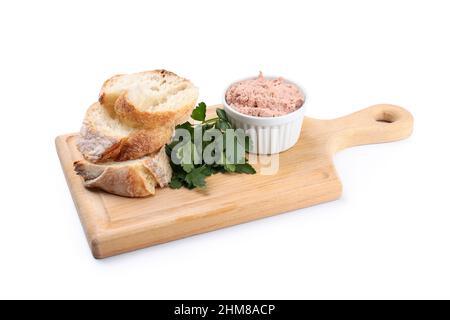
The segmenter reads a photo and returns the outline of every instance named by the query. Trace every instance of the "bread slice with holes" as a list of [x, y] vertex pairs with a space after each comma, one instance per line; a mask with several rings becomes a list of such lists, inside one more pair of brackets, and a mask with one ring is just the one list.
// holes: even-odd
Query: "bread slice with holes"
[[111, 114], [115, 115], [123, 122], [130, 126], [139, 127], [153, 128], [170, 125], [174, 126], [187, 120], [198, 98], [198, 89], [188, 80], [180, 77], [170, 71], [162, 70], [149, 71], [131, 74], [113, 76], [103, 84], [99, 97], [99, 101]]
[[83, 178], [85, 187], [100, 189], [113, 194], [128, 197], [146, 197], [155, 194], [155, 187], [166, 187], [172, 178], [172, 171], [168, 157], [165, 152], [164, 147], [151, 155], [139, 159], [121, 162], [113, 162], [101, 164], [92, 163], [86, 160], [76, 161], [74, 164], [74, 168], [77, 174]]
[[111, 161], [124, 161], [137, 159], [157, 151], [171, 139], [174, 128], [170, 125], [163, 126], [156, 128], [135, 128], [122, 123], [118, 118], [110, 115], [105, 108], [98, 103], [95, 103], [88, 109], [84, 119], [77, 145], [78, 149], [87, 160], [96, 163]]

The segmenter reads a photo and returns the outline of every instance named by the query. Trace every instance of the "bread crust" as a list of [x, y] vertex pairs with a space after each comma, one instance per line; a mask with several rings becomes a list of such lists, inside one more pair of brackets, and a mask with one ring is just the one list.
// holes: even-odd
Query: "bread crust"
[[84, 185], [88, 188], [101, 189], [107, 192], [118, 195], [128, 197], [144, 197], [156, 194], [155, 193], [155, 182], [150, 176], [146, 176], [143, 167], [139, 165], [121, 166], [117, 167], [94, 164], [84, 160], [74, 162], [74, 168], [78, 175], [82, 176], [84, 180]]
[[[113, 136], [101, 131], [89, 117], [92, 117], [88, 109], [80, 134], [77, 144], [78, 149], [82, 153], [84, 158], [95, 163], [101, 163], [111, 161], [124, 161], [137, 159], [155, 152], [167, 143], [172, 137], [174, 129], [172, 126], [163, 126], [156, 128], [133, 129], [129, 135], [124, 137]], [[100, 107], [95, 104], [90, 108]]]
[[161, 149], [171, 138], [173, 133], [173, 127], [163, 127], [152, 129], [145, 129], [137, 130], [131, 134], [129, 138], [123, 140], [120, 144], [120, 151], [113, 157], [105, 160], [125, 161], [137, 159]]
[[[117, 74], [106, 80], [103, 84], [100, 91], [98, 102], [113, 113], [114, 113], [114, 104], [120, 95], [106, 94], [105, 89], [118, 79], [126, 74]], [[170, 71], [163, 69], [157, 69], [155, 70], [139, 72], [135, 74], [143, 74], [152, 73], [161, 75], [162, 77], [169, 76], [173, 76], [178, 77], [186, 81], [188, 81], [187, 79], [179, 77], [174, 73]]]
[[166, 187], [170, 182], [173, 174], [168, 155], [166, 153], [164, 146], [160, 151], [152, 156], [143, 158], [143, 164], [146, 169], [149, 170], [156, 181], [161, 188]]
[[138, 160], [119, 163], [95, 164], [86, 160], [82, 160], [74, 162], [74, 168], [77, 174], [83, 178], [85, 187], [104, 190], [109, 193], [127, 197], [146, 197], [155, 194], [155, 186], [164, 187], [170, 182], [172, 176], [172, 172], [168, 158], [163, 147], [158, 152]]
[[110, 116], [114, 117], [115, 112], [114, 111], [114, 106], [115, 102], [118, 98], [121, 95], [108, 94], [108, 96], [105, 92], [105, 88], [122, 76], [124, 75], [122, 74], [117, 74], [119, 75], [115, 75], [104, 82], [101, 88], [101, 90], [99, 96], [98, 101], [103, 107], [107, 109], [110, 115]]
[[[178, 106], [176, 110], [152, 111], [141, 111], [131, 102], [126, 91], [119, 93], [106, 93], [106, 88], [123, 76], [123, 73], [112, 77], [104, 82], [99, 95], [99, 103], [107, 109], [112, 116], [117, 116], [121, 121], [129, 126], [136, 127], [154, 128], [162, 126], [174, 126], [183, 122], [188, 118], [197, 101], [197, 95], [190, 101], [184, 105]], [[172, 72], [162, 69], [156, 69], [158, 70], [147, 71], [136, 73], [139, 74], [159, 74], [162, 78], [169, 77], [176, 77], [192, 86], [192, 83], [188, 80], [179, 76]]]

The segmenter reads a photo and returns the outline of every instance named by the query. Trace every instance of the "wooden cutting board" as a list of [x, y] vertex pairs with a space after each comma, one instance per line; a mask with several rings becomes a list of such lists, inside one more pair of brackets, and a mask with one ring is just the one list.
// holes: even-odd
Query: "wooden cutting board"
[[[237, 174], [220, 174], [207, 178], [207, 188], [202, 190], [172, 189], [158, 189], [154, 197], [139, 199], [132, 199], [85, 189], [81, 177], [77, 176], [73, 170], [73, 162], [82, 158], [75, 146], [76, 134], [63, 135], [56, 138], [56, 147], [66, 179], [93, 254], [97, 258], [103, 258], [173, 240], [321, 203], [339, 198], [342, 191], [342, 186], [334, 167], [332, 157], [338, 151], [352, 146], [393, 141], [406, 138], [411, 134], [413, 127], [413, 117], [407, 110], [396, 106], [383, 104], [374, 106], [341, 118], [330, 120], [321, 120], [305, 118], [300, 138], [297, 144], [291, 149], [278, 155], [279, 171], [274, 175], [262, 175], [263, 169], [268, 169], [270, 161], [275, 164], [276, 158], [265, 156], [264, 165], [257, 166], [259, 172], [255, 175]], [[214, 113], [215, 107], [210, 107], [208, 113]]]

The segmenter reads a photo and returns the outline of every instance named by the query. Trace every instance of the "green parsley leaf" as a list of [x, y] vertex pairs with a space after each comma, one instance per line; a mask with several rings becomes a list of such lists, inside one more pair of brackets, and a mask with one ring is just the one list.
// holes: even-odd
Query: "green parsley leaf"
[[177, 178], [172, 178], [172, 179], [169, 184], [169, 187], [173, 189], [180, 189], [183, 185], [182, 181], [181, 181]]
[[220, 119], [221, 119], [228, 122], [228, 119], [226, 114], [224, 110], [222, 109], [216, 109], [216, 113], [219, 118]]
[[[237, 153], [238, 147], [244, 147], [247, 152], [250, 146], [251, 140], [247, 137], [240, 135], [233, 139], [234, 159], [226, 159], [226, 141], [227, 129], [233, 128], [227, 117], [226, 112], [222, 109], [217, 109], [216, 113], [218, 117], [206, 120], [206, 104], [202, 101], [193, 111], [191, 116], [194, 120], [201, 121], [201, 124], [196, 125], [186, 122], [176, 126], [176, 129], [183, 129], [188, 130], [191, 136], [191, 141], [187, 142], [191, 144], [191, 162], [178, 164], [171, 162], [170, 164], [173, 170], [172, 180], [169, 185], [172, 188], [177, 189], [183, 187], [190, 189], [199, 188], [204, 188], [206, 185], [206, 177], [219, 173], [241, 173], [252, 174], [256, 173], [255, 169], [246, 161], [248, 161], [244, 154], [239, 157]], [[194, 144], [194, 131], [200, 129], [204, 133], [213, 128], [220, 130], [224, 138], [220, 140], [220, 144], [223, 144], [222, 151], [219, 158], [221, 160], [216, 163], [207, 164], [203, 161], [200, 165], [193, 161], [196, 155], [202, 155], [206, 147], [212, 144], [213, 146], [219, 144], [214, 138], [210, 141], [203, 141], [199, 147]], [[166, 154], [170, 157], [172, 152], [180, 141], [173, 141], [166, 145]], [[181, 161], [183, 155], [183, 151], [181, 147], [175, 156]]]
[[202, 172], [205, 176], [210, 176], [215, 173], [213, 167], [209, 166], [204, 166]]
[[228, 129], [232, 129], [232, 128], [231, 124], [227, 121], [222, 119], [219, 119], [216, 123], [215, 127], [220, 130], [224, 131]]
[[182, 167], [185, 172], [189, 173], [194, 169], [194, 165], [191, 163], [187, 163], [185, 164], [181, 164]]
[[203, 170], [203, 167], [197, 167], [199, 168], [194, 168], [192, 171], [187, 174], [185, 179], [187, 183], [195, 187], [197, 187], [202, 188], [206, 186], [206, 184], [205, 180], [206, 176]]
[[256, 173], [256, 170], [248, 163], [244, 163], [246, 164], [238, 164], [237, 163], [235, 172], [237, 173], [254, 174]]
[[192, 111], [191, 118], [198, 121], [204, 122], [206, 117], [206, 105], [204, 102], [200, 102], [196, 108]]
[[250, 137], [248, 136], [246, 136], [245, 139], [245, 150], [247, 153], [250, 152], [251, 147], [252, 149], [253, 143]]
[[224, 165], [224, 169], [228, 172], [235, 172], [236, 168], [236, 165], [235, 164], [227, 163], [227, 161]]
[[[189, 122], [183, 122], [185, 123], [176, 126], [176, 129], [184, 129], [188, 131], [191, 137], [191, 140], [195, 139], [194, 138], [194, 129], [193, 125]], [[175, 145], [179, 142], [177, 141], [175, 141], [171, 143], [174, 143]]]

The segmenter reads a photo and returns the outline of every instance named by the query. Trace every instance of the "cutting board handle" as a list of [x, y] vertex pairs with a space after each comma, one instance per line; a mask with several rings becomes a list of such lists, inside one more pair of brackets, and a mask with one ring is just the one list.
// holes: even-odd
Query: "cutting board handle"
[[378, 104], [346, 116], [329, 121], [326, 125], [329, 126], [331, 137], [329, 146], [332, 152], [336, 152], [349, 147], [368, 144], [381, 143], [395, 141], [407, 138], [411, 135], [413, 128], [413, 117], [410, 112], [401, 107], [388, 104]]

